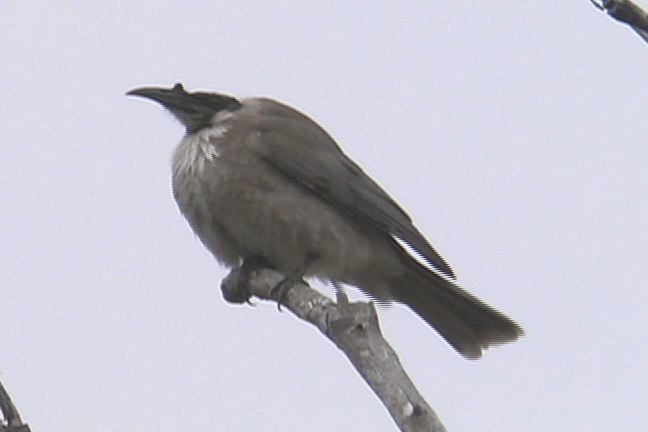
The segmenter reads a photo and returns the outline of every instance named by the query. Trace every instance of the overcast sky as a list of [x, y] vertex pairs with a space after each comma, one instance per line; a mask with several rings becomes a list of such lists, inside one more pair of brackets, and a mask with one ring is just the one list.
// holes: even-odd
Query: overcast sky
[[477, 363], [462, 359], [408, 309], [397, 306], [379, 310], [383, 329], [409, 373], [450, 431], [598, 431], [647, 429], [648, 291], [648, 45], [631, 31], [609, 19], [588, 2], [500, 1], [485, 3], [449, 1], [391, 2], [176, 2], [158, 0], [133, 2], [5, 1], [0, 6], [1, 97], [0, 102], [0, 377], [34, 432], [105, 431], [394, 431], [392, 420], [343, 355], [314, 329], [268, 303], [236, 307], [223, 302], [218, 285], [225, 274], [194, 236], [175, 206], [170, 191], [170, 155], [183, 133], [181, 126], [158, 106], [123, 94], [135, 86], [183, 82], [188, 89], [212, 89], [241, 96], [271, 95], [310, 114], [338, 140], [344, 149], [397, 199], [456, 270], [464, 287], [521, 322], [528, 334], [521, 342], [490, 350]]

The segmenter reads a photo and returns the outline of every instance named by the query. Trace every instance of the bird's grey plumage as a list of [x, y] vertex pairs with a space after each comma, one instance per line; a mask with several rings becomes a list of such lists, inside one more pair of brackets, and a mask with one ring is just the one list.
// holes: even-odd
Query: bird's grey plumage
[[[171, 111], [186, 127], [187, 133], [176, 150], [173, 161], [173, 191], [179, 207], [194, 231], [219, 262], [232, 268], [246, 259], [260, 259], [286, 274], [301, 266], [308, 257], [316, 257], [307, 270], [308, 275], [356, 286], [372, 297], [384, 301], [396, 300], [405, 303], [438, 331], [458, 352], [469, 358], [478, 358], [487, 346], [517, 339], [522, 333], [521, 328], [511, 320], [466, 292], [454, 282], [455, 275], [451, 268], [419, 232], [403, 209], [355, 163], [346, 156], [332, 138], [312, 120], [292, 108], [270, 99], [258, 98], [239, 100], [225, 95], [201, 92], [189, 93], [178, 83], [173, 89], [141, 88], [128, 93], [155, 100]], [[428, 266], [421, 265], [401, 247], [397, 239], [411, 247]]]

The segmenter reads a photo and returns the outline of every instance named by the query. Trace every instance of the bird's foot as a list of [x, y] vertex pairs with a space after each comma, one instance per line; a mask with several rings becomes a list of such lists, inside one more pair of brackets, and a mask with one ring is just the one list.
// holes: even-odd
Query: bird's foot
[[304, 281], [300, 275], [296, 275], [292, 273], [285, 277], [280, 281], [272, 288], [270, 293], [272, 297], [277, 300], [277, 309], [282, 312], [282, 305], [287, 296], [288, 293], [293, 286]]
[[254, 272], [259, 269], [264, 268], [272, 268], [263, 260], [256, 257], [249, 257], [244, 259], [238, 269], [232, 271], [223, 282], [221, 285], [221, 289], [224, 299], [231, 303], [246, 303], [252, 306], [256, 305], [250, 300], [252, 296], [249, 284]]
[[282, 309], [282, 305], [292, 287], [300, 283], [305, 283], [303, 278], [308, 268], [317, 258], [314, 254], [308, 254], [301, 265], [287, 275], [272, 288], [270, 293], [272, 297], [277, 300], [277, 308], [280, 312]]

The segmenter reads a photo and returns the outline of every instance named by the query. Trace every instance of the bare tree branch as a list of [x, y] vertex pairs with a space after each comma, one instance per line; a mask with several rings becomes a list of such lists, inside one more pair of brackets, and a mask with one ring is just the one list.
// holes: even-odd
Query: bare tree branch
[[[314, 325], [342, 351], [385, 406], [402, 432], [447, 432], [433, 410], [418, 392], [402, 367], [396, 354], [381, 333], [374, 304], [362, 302], [349, 303], [343, 295], [338, 295], [338, 304], [303, 283], [299, 283], [286, 291], [280, 303], [298, 317]], [[250, 269], [245, 267], [241, 269], [234, 269], [223, 281], [221, 287], [225, 300], [237, 303], [248, 302], [251, 296], [266, 300], [277, 301], [277, 293], [272, 290], [283, 278], [283, 274], [267, 269]]]
[[31, 431], [28, 425], [23, 423], [19, 414], [8, 393], [0, 380], [0, 411], [4, 420], [5, 421], [0, 422], [0, 430], [3, 432], [31, 432]]
[[595, 0], [590, 0], [591, 3], [600, 10], [605, 12], [618, 21], [628, 25], [644, 39], [644, 41], [648, 42], [648, 13], [644, 11], [641, 7], [629, 0], [602, 0], [602, 3], [599, 3]]

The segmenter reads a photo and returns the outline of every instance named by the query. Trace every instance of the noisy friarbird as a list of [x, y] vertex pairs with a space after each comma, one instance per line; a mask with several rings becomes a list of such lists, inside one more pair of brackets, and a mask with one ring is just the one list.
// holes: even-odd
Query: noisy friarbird
[[408, 306], [430, 325], [462, 356], [472, 359], [481, 357], [482, 351], [490, 346], [516, 340], [524, 331], [514, 321], [462, 289], [456, 282], [453, 270], [420, 233], [406, 212], [342, 150], [329, 134], [309, 117], [284, 104], [268, 98], [238, 99], [228, 95], [206, 92], [187, 92], [180, 83], [171, 88], [144, 87], [132, 90], [127, 94], [151, 99], [170, 111], [187, 129], [173, 156], [173, 191], [179, 208], [198, 237], [219, 263], [230, 268], [239, 266], [247, 260], [255, 260], [289, 276], [300, 268], [303, 276], [314, 276], [337, 285], [349, 283], [380, 302], [396, 301]]

